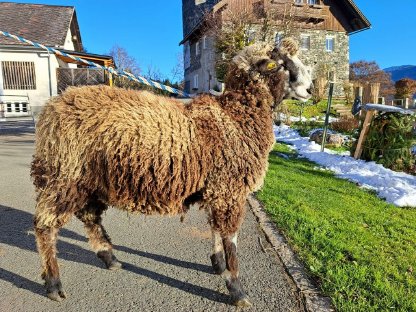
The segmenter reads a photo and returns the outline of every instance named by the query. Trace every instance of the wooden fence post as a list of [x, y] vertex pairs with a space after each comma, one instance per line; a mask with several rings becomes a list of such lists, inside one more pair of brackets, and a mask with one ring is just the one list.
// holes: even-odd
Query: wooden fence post
[[362, 103], [365, 104], [370, 104], [368, 103], [377, 104], [378, 102], [378, 100], [380, 88], [380, 83], [372, 83], [366, 85], [363, 91], [363, 99]]
[[[375, 114], [375, 111], [364, 111], [364, 120], [362, 125], [362, 129], [358, 140], [356, 149], [354, 155], [354, 159], [359, 159], [361, 156], [363, 150], [363, 146], [366, 138], [368, 134], [372, 119]], [[366, 85], [363, 91], [363, 102], [362, 100], [363, 105], [371, 103], [377, 104], [378, 100], [380, 87], [380, 83], [374, 83]]]
[[408, 109], [409, 107], [409, 98], [405, 98], [404, 101], [403, 107], [404, 109]]

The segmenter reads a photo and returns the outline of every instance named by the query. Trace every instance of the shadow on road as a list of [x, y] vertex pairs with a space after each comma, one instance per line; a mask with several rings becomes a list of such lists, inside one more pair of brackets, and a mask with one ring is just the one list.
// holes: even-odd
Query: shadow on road
[[45, 295], [45, 291], [43, 285], [38, 283], [19, 275], [9, 271], [2, 268], [0, 268], [0, 279], [7, 281], [15, 285], [16, 287], [28, 290], [29, 291], [38, 295], [43, 296]]
[[142, 251], [138, 250], [130, 249], [132, 248], [116, 245], [114, 245], [114, 249], [120, 251], [128, 253], [133, 254], [150, 259], [163, 263], [180, 267], [187, 269], [191, 269], [197, 271], [210, 274], [213, 273], [213, 269], [209, 266], [202, 264], [189, 262], [165, 256]]
[[144, 276], [151, 279], [169, 286], [175, 288], [179, 289], [197, 296], [202, 297], [215, 302], [219, 302], [223, 303], [230, 304], [229, 296], [219, 292], [183, 281], [173, 278], [142, 268], [137, 267], [133, 265], [127, 263], [123, 263], [123, 269], [139, 275]]
[[[6, 206], [0, 205], [0, 243], [37, 253], [34, 235], [29, 233], [33, 230], [33, 215], [29, 213]], [[228, 303], [228, 296], [219, 292], [170, 277], [165, 275], [132, 265], [128, 263], [123, 263], [124, 270], [141, 275], [153, 280], [198, 296], [217, 302]], [[104, 266], [92, 251], [86, 250], [76, 245], [62, 241], [58, 241], [59, 258], [69, 261], [104, 268]], [[184, 261], [164, 256], [136, 250], [122, 246], [115, 246], [114, 249], [124, 252], [133, 254], [160, 262], [206, 273], [211, 273], [212, 271], [210, 267], [206, 265]], [[1, 268], [0, 271], [0, 279], [4, 280], [20, 288], [23, 288], [36, 294], [44, 294], [42, 285], [32, 281], [27, 278]], [[61, 229], [58, 235], [68, 238], [81, 241], [86, 241], [85, 237], [66, 229]]]
[[0, 122], [0, 136], [3, 135], [9, 135], [11, 134], [15, 136], [22, 136], [35, 133], [35, 125], [33, 121], [31, 120], [25, 120], [21, 121], [19, 120], [15, 120], [17, 121], [12, 121]]

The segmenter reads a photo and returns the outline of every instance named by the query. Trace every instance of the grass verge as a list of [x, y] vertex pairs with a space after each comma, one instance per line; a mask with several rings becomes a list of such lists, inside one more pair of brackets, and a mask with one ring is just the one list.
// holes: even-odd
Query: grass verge
[[267, 211], [298, 254], [311, 274], [316, 278], [323, 292], [331, 297], [338, 311], [416, 311], [416, 210], [400, 208], [388, 204], [370, 192], [359, 188], [353, 183], [335, 177], [332, 173], [319, 169], [316, 164], [297, 157], [286, 145], [277, 143], [269, 158], [269, 168], [263, 189], [257, 194], [257, 198], [262, 201]]

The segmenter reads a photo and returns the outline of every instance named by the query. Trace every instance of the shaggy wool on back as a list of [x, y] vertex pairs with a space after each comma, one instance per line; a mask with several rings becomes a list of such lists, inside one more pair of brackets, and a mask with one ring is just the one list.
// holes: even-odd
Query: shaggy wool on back
[[[96, 198], [110, 205], [133, 212], [149, 214], [174, 214], [186, 212], [184, 201], [192, 195], [200, 191], [203, 199], [201, 208], [211, 212], [210, 221], [215, 229], [223, 234], [237, 231], [244, 213], [244, 204], [247, 194], [261, 186], [267, 166], [267, 156], [274, 139], [271, 127], [270, 107], [264, 107], [268, 103], [258, 90], [250, 95], [251, 87], [240, 93], [229, 93], [218, 100], [206, 95], [194, 100], [188, 107], [175, 100], [142, 91], [134, 91], [103, 86], [93, 87], [71, 88], [48, 103], [41, 115], [37, 127], [36, 150], [32, 167], [32, 173], [38, 193], [37, 209], [46, 211], [38, 211], [38, 219], [44, 217], [43, 224], [53, 226], [65, 223], [70, 216], [84, 207], [91, 198]], [[246, 102], [236, 104], [239, 99]]]

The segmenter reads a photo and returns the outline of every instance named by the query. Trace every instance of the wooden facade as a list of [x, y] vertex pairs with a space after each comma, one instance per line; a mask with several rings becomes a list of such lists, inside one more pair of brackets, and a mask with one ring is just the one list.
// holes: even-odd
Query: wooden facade
[[[341, 5], [339, 1], [331, 1], [330, 6], [328, 0], [315, 0], [315, 4], [311, 5], [305, 0], [301, 3], [297, 3], [293, 0], [224, 0], [218, 2], [213, 8], [213, 12], [223, 12], [223, 19], [227, 18], [226, 12], [243, 12], [251, 14], [255, 17], [260, 18], [267, 12], [276, 12], [276, 18], [275, 22], [278, 24], [285, 19], [290, 18], [296, 21], [298, 27], [305, 29], [314, 29], [349, 33], [355, 31], [352, 25], [357, 17], [353, 18], [345, 14], [345, 7]], [[369, 21], [364, 20], [364, 23]]]

